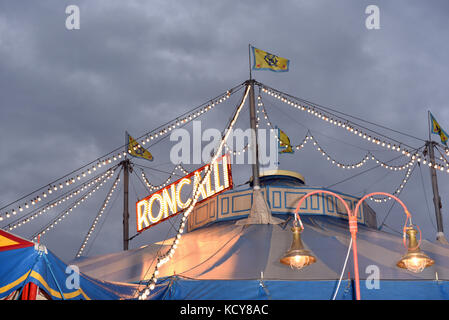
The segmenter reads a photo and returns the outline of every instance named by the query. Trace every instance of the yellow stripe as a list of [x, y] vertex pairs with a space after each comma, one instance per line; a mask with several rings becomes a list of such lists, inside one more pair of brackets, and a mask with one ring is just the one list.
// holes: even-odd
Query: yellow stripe
[[3, 236], [0, 236], [0, 247], [4, 247], [18, 244], [20, 243], [13, 240]]
[[[32, 271], [30, 277], [31, 277], [39, 281], [42, 286], [53, 296], [61, 299], [61, 295], [58, 291], [51, 288], [39, 273]], [[27, 276], [31, 272], [29, 271], [16, 280], [7, 285], [4, 286], [0, 288], [0, 294], [7, 291], [26, 280]], [[73, 292], [67, 293], [63, 293], [65, 299], [71, 299], [76, 297], [80, 295], [81, 294], [87, 300], [91, 300], [84, 292], [81, 288]]]
[[[59, 298], [61, 298], [61, 294], [56, 290], [52, 289], [42, 277], [38, 272], [32, 271], [31, 276], [32, 277], [39, 281], [48, 291], [52, 296]], [[81, 288], [71, 293], [63, 293], [65, 299], [70, 299], [75, 297], [81, 294], [83, 295], [85, 299], [90, 300], [90, 298], [85, 294]]]
[[22, 282], [26, 279], [29, 273], [29, 271], [22, 276], [13, 282], [0, 288], [0, 294], [5, 292], [9, 290], [13, 287]]

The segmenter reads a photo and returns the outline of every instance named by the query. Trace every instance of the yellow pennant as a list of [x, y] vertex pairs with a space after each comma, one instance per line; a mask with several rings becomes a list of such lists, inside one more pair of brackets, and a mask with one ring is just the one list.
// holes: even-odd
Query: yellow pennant
[[441, 142], [447, 146], [447, 142], [449, 138], [448, 135], [441, 127], [431, 113], [430, 112], [430, 116], [432, 124], [432, 128], [431, 132], [440, 136]]
[[292, 148], [289, 137], [280, 129], [278, 129], [279, 149], [279, 153], [294, 153], [294, 151]]
[[253, 70], [268, 70], [278, 72], [287, 72], [289, 69], [289, 60], [267, 52], [251, 46], [253, 53]]
[[152, 161], [153, 157], [151, 153], [140, 145], [137, 141], [128, 134], [128, 153], [132, 156], [141, 158], [146, 159]]

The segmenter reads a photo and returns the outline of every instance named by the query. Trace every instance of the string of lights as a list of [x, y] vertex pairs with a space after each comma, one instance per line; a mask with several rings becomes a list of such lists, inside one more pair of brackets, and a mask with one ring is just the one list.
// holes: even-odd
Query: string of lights
[[[312, 107], [305, 104], [298, 103], [292, 99], [287, 99], [282, 92], [262, 86], [262, 91], [268, 95], [273, 97], [290, 106], [297, 109], [308, 113], [326, 122], [342, 128], [374, 144], [405, 154], [411, 154], [408, 150], [403, 147], [404, 146], [414, 149], [413, 147], [408, 146], [404, 143], [399, 142], [391, 138], [388, 139], [397, 143], [395, 144], [389, 141], [378, 138], [365, 132], [357, 125], [352, 123], [348, 120], [335, 115], [328, 115], [329, 112], [316, 111], [317, 107]], [[383, 136], [382, 134], [377, 133], [375, 134]]]
[[251, 145], [250, 143], [247, 143], [242, 149], [238, 151], [236, 150], [232, 150], [232, 149], [226, 142], [224, 146], [226, 151], [226, 152], [233, 155], [234, 156], [239, 155], [248, 151], [248, 150]]
[[[7, 225], [2, 228], [11, 230], [21, 226], [27, 223], [53, 208], [55, 208], [65, 202], [77, 195], [94, 184], [98, 182], [102, 179], [109, 173], [117, 167], [116, 165], [115, 167], [111, 168], [106, 171], [101, 173], [79, 186], [68, 191], [57, 198], [52, 200], [48, 202], [44, 205], [32, 211], [23, 217], [19, 218]], [[7, 218], [11, 217], [11, 215], [8, 215]], [[1, 222], [4, 218], [0, 218]]]
[[[398, 152], [412, 159], [407, 164], [399, 166], [392, 166], [378, 159], [371, 153], [371, 159], [379, 163], [383, 167], [392, 170], [404, 170], [410, 166], [416, 161], [420, 162], [443, 172], [449, 173], [449, 167], [436, 162], [430, 162], [421, 154], [410, 151], [401, 147], [405, 143], [394, 144], [388, 141], [379, 139], [368, 134], [361, 129], [354, 126], [350, 125], [348, 120], [337, 120], [321, 112], [316, 111], [314, 108], [304, 105], [302, 105], [290, 99], [285, 98], [282, 93], [273, 89], [267, 89], [266, 87], [262, 87], [261, 91], [280, 100], [289, 105], [300, 110], [305, 111], [327, 122], [343, 128], [352, 133], [372, 143], [394, 151]], [[393, 138], [388, 138], [390, 139], [395, 141]], [[414, 149], [416, 148], [410, 147], [410, 148]]]
[[[361, 161], [353, 164], [345, 164], [338, 161], [334, 159], [321, 147], [313, 136], [310, 132], [310, 130], [308, 130], [306, 135], [304, 139], [300, 144], [295, 146], [295, 149], [298, 150], [302, 149], [304, 147], [308, 140], [312, 141], [318, 152], [325, 156], [327, 160], [334, 164], [338, 167], [347, 169], [351, 169], [358, 168], [366, 163], [369, 158], [370, 153], [369, 152], [363, 157]], [[276, 130], [269, 118], [268, 114], [263, 106], [263, 102], [260, 95], [258, 97], [258, 104], [262, 111], [264, 115], [264, 119], [266, 120], [268, 126], [270, 126], [272, 130]], [[276, 131], [275, 136], [279, 144], [281, 142]]]
[[176, 173], [176, 170], [180, 170], [185, 175], [189, 173], [187, 170], [182, 167], [182, 165], [178, 164], [173, 170], [168, 177], [165, 182], [159, 185], [154, 185], [150, 183], [148, 178], [146, 176], [144, 171], [141, 167], [140, 169], [142, 178], [146, 185], [150, 190], [151, 192], [163, 188], [168, 185], [169, 185], [173, 177]]
[[312, 141], [313, 141], [313, 145], [316, 146], [316, 150], [322, 154], [328, 161], [340, 168], [347, 169], [353, 169], [358, 168], [364, 165], [370, 158], [370, 152], [367, 153], [359, 162], [350, 164], [345, 164], [334, 159], [321, 147], [313, 136], [309, 133], [308, 139]]
[[183, 214], [179, 228], [172, 244], [165, 254], [163, 254], [157, 258], [157, 262], [152, 275], [150, 279], [147, 283], [144, 289], [138, 292], [138, 300], [145, 300], [156, 285], [159, 273], [159, 268], [170, 260], [173, 256], [184, 231], [185, 225], [187, 218], [195, 206], [201, 193], [200, 188], [202, 186], [207, 182], [212, 171], [213, 164], [217, 161], [219, 155], [221, 155], [224, 145], [230, 134], [250, 91], [251, 86], [247, 84], [245, 93], [240, 104], [237, 108], [233, 117], [229, 124], [218, 148], [209, 165], [205, 171], [205, 175], [199, 183], [199, 186], [194, 191], [193, 200]]
[[60, 222], [65, 218], [79, 205], [92, 195], [104, 185], [104, 183], [112, 177], [115, 171], [115, 170], [108, 172], [104, 178], [96, 183], [93, 187], [80, 197], [74, 202], [65, 210], [57, 216], [50, 222], [46, 226], [36, 233], [32, 235], [33, 240], [37, 240], [41, 236], [45, 234], [48, 231], [52, 229]]
[[[149, 142], [155, 139], [159, 138], [168, 133], [177, 127], [186, 124], [191, 121], [209, 111], [219, 104], [225, 102], [231, 95], [236, 90], [229, 90], [223, 94], [218, 97], [213, 99], [206, 103], [206, 105], [186, 115], [184, 115], [172, 121], [167, 125], [159, 129], [156, 133], [152, 132], [143, 136], [143, 137], [139, 138], [140, 142], [144, 145]], [[138, 146], [134, 147], [135, 150]]]
[[[315, 137], [310, 133], [309, 129], [305, 138], [299, 145], [295, 146], [295, 149], [299, 150], [302, 149], [309, 139], [311, 140], [316, 148], [316, 150], [330, 162], [340, 168], [347, 169], [354, 169], [359, 168], [365, 164], [370, 159], [381, 165], [381, 167], [395, 171], [407, 169], [409, 166], [413, 165], [416, 159], [419, 155], [418, 153], [414, 154], [409, 162], [403, 165], [397, 166], [393, 166], [376, 158], [373, 154], [369, 151], [365, 154], [361, 160], [355, 163], [347, 164], [334, 159], [329, 153], [325, 151], [323, 147], [319, 144]], [[275, 130], [263, 105], [262, 99], [258, 95], [258, 105], [264, 115], [264, 118], [269, 126], [271, 127], [271, 130]], [[279, 137], [275, 134], [276, 139], [280, 142]]]
[[440, 148], [436, 148], [436, 149], [440, 154], [440, 155], [439, 159], [443, 161], [445, 166], [448, 167], [449, 165], [449, 160], [446, 159], [444, 155], [439, 149]]
[[[39, 203], [44, 199], [48, 197], [54, 193], [74, 184], [84, 178], [96, 172], [102, 167], [105, 167], [113, 162], [124, 157], [127, 153], [123, 152], [107, 158], [103, 159], [80, 173], [67, 179], [63, 182], [54, 182], [44, 187], [46, 190], [41, 193], [37, 195], [35, 194], [29, 201], [19, 204], [14, 207], [9, 207], [9, 210], [4, 213], [5, 214], [0, 214], [0, 222], [6, 217], [7, 218], [17, 213], [33, 207]], [[21, 200], [17, 200], [15, 203], [19, 202]], [[43, 188], [38, 189], [42, 190]]]
[[82, 254], [90, 238], [96, 227], [98, 222], [105, 210], [120, 180], [120, 176], [121, 170], [120, 170], [115, 180], [104, 201], [100, 208], [100, 209], [96, 216], [79, 249], [76, 255], [78, 259]]
[[[408, 182], [411, 175], [416, 166], [416, 164], [414, 165], [409, 167], [404, 177], [401, 181], [401, 183], [392, 194], [392, 195], [397, 196], [401, 193], [407, 183]], [[378, 203], [385, 202], [386, 202], [393, 199], [390, 197], [369, 197], [368, 199]]]
[[[45, 185], [26, 195], [0, 208], [0, 211], [6, 210], [3, 214], [0, 212], [0, 218], [1, 217], [23, 211], [40, 202], [50, 194], [57, 191], [78, 181], [102, 167], [124, 157], [128, 153], [123, 149], [127, 149], [127, 143], [77, 169], [50, 183]], [[143, 145], [148, 142], [164, 135], [178, 126], [180, 126], [198, 117], [226, 100], [233, 94], [241, 89], [245, 85], [242, 83], [230, 89], [225, 92], [176, 118], [138, 138]], [[17, 205], [16, 204], [29, 197], [32, 197], [28, 201]], [[115, 154], [119, 150], [123, 150]]]

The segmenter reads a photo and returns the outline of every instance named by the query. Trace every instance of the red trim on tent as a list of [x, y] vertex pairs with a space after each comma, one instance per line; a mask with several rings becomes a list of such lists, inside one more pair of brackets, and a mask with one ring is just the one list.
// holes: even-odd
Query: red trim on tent
[[2, 230], [0, 230], [0, 237], [4, 237], [14, 242], [16, 242], [16, 244], [1, 246], [0, 247], [0, 251], [12, 250], [15, 249], [33, 246], [35, 244], [32, 242], [28, 241], [24, 239], [11, 234]]

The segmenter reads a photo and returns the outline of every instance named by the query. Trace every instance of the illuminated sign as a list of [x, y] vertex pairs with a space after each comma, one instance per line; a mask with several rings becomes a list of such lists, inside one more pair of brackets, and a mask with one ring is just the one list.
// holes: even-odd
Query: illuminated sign
[[[153, 194], [137, 202], [136, 207], [137, 231], [140, 232], [153, 226], [158, 223], [174, 216], [186, 209], [192, 203], [194, 194], [198, 191], [199, 193], [198, 203], [229, 189], [232, 188], [232, 182], [231, 167], [228, 155], [224, 155], [216, 161], [212, 168], [212, 171], [207, 180], [204, 184], [199, 185], [209, 165], [204, 166]], [[186, 194], [191, 194], [187, 199], [183, 198]]]

